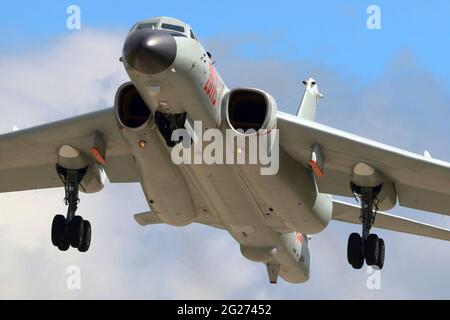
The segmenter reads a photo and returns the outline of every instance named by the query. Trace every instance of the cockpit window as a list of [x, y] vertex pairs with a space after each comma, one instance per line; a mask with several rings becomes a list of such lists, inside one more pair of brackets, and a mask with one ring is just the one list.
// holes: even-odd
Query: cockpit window
[[137, 26], [137, 30], [140, 30], [146, 28], [152, 29], [156, 29], [156, 25], [158, 24], [154, 23], [142, 23]]
[[195, 40], [196, 40], [196, 38], [191, 28], [190, 31], [190, 37]]
[[185, 31], [184, 27], [176, 25], [165, 23], [164, 23], [160, 26], [164, 29], [172, 30], [175, 31], [179, 32], [184, 33]]

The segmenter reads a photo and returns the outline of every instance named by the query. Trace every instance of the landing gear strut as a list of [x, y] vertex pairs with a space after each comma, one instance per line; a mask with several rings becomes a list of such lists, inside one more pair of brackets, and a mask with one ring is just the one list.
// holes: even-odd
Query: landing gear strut
[[356, 269], [362, 268], [365, 259], [367, 265], [376, 266], [381, 270], [383, 268], [385, 251], [384, 241], [375, 234], [370, 234], [370, 230], [375, 221], [378, 201], [377, 197], [382, 188], [382, 184], [376, 187], [361, 187], [357, 186], [352, 183], [351, 188], [353, 192], [361, 201], [361, 213], [360, 218], [362, 225], [362, 237], [357, 233], [350, 234], [348, 241], [347, 254], [348, 262]]
[[58, 165], [56, 168], [65, 188], [65, 203], [68, 207], [67, 216], [60, 215], [56, 215], [53, 220], [52, 226], [51, 237], [53, 245], [57, 247], [62, 251], [67, 251], [70, 246], [77, 249], [81, 252], [85, 252], [89, 249], [91, 238], [91, 226], [88, 220], [83, 220], [81, 216], [76, 216], [76, 211], [78, 207], [79, 200], [78, 193], [79, 186], [83, 178], [87, 171], [87, 168], [79, 169], [66, 169]]

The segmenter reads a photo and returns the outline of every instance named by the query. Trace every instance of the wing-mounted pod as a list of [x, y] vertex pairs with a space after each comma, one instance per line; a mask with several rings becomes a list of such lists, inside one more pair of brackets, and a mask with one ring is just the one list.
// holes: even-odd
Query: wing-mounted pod
[[70, 145], [62, 145], [58, 150], [57, 159], [59, 166], [65, 169], [74, 170], [82, 170], [87, 169], [80, 183], [80, 191], [87, 193], [94, 193], [103, 189], [106, 177], [106, 176], [101, 165], [95, 161], [89, 156], [78, 149], [73, 147]]
[[352, 173], [352, 182], [353, 188], [358, 187], [370, 187], [375, 188], [379, 186], [380, 190], [377, 197], [378, 204], [377, 205], [380, 210], [389, 210], [393, 208], [397, 203], [397, 194], [395, 188], [394, 183], [372, 166], [362, 162], [356, 164], [353, 168]]

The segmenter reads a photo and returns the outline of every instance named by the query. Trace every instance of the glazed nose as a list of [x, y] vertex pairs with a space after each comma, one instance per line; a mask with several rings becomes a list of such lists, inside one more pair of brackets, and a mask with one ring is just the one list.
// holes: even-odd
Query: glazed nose
[[161, 30], [149, 29], [140, 29], [142, 30], [137, 30], [130, 34], [126, 40], [123, 49], [123, 57], [130, 66], [137, 71], [146, 74], [154, 74], [162, 72], [169, 68], [173, 63], [176, 57], [177, 51], [177, 46], [174, 37], [169, 33]]

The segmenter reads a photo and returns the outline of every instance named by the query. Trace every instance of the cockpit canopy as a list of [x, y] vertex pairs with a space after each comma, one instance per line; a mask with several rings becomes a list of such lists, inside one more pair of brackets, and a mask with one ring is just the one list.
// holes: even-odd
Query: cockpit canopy
[[197, 40], [194, 33], [189, 25], [177, 19], [172, 18], [168, 17], [157, 17], [151, 19], [142, 21], [137, 23], [130, 31], [130, 33], [136, 30], [147, 28], [154, 29], [167, 30], [175, 36], [183, 36]]

